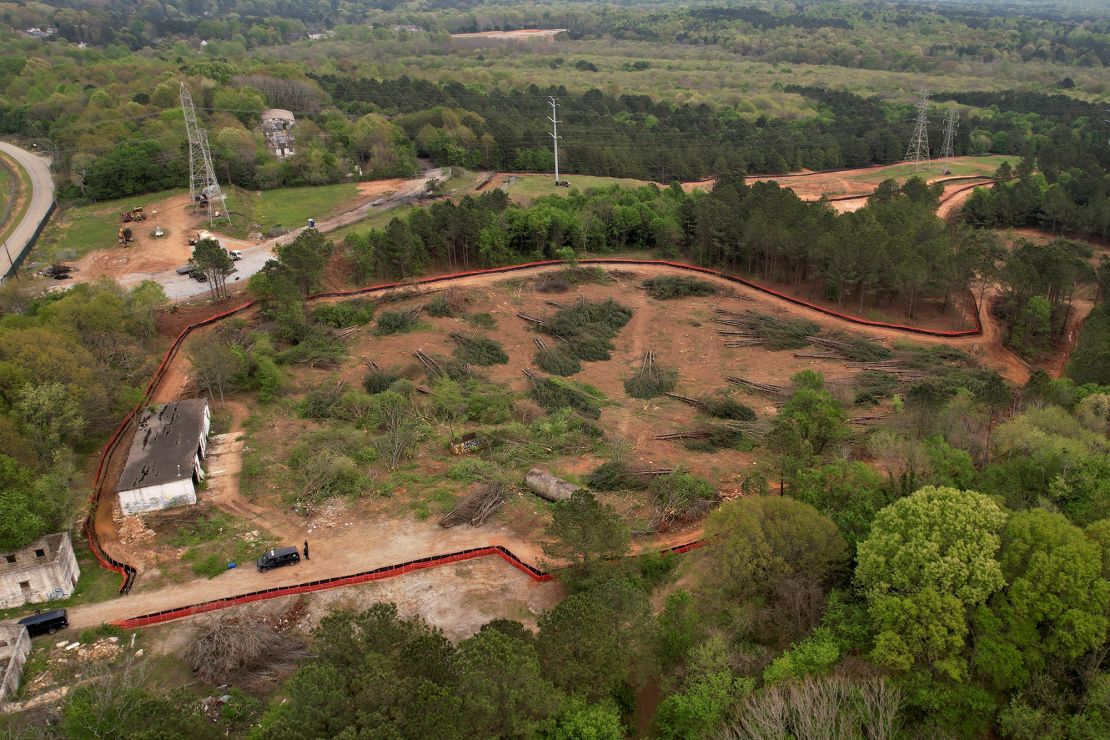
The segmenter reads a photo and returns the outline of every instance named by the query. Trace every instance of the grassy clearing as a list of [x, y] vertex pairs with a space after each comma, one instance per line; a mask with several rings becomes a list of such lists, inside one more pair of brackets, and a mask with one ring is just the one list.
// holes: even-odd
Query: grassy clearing
[[565, 195], [576, 190], [583, 191], [592, 188], [609, 187], [613, 185], [620, 185], [624, 187], [640, 187], [651, 183], [641, 180], [573, 174], [563, 177], [571, 183], [569, 188], [555, 186], [552, 175], [540, 174], [524, 174], [511, 184], [502, 186], [513, 201], [526, 204], [538, 198], [549, 195]]
[[[120, 214], [124, 211], [137, 207], [149, 208], [155, 204], [185, 192], [183, 189], [132, 196], [117, 200], [62, 209], [48, 225], [37, 243], [30, 257], [32, 261], [45, 263], [78, 259], [93, 250], [110, 248], [116, 245], [116, 238], [120, 225]], [[153, 226], [153, 222], [149, 221], [138, 228], [148, 225]], [[174, 239], [179, 235], [170, 235]]]
[[212, 578], [227, 570], [229, 564], [234, 562], [239, 566], [250, 565], [260, 553], [276, 544], [269, 532], [262, 531], [231, 515], [214, 509], [208, 509], [193, 520], [181, 523], [175, 530], [171, 542], [176, 547], [187, 548], [182, 558], [191, 568], [195, 575]]
[[374, 230], [384, 229], [393, 218], [403, 218], [418, 207], [411, 204], [402, 204], [385, 210], [373, 212], [365, 218], [347, 226], [328, 232], [328, 238], [337, 244], [341, 244], [349, 233], [366, 234]]
[[[910, 164], [898, 164], [859, 173], [850, 179], [876, 184], [888, 179], [904, 180], [917, 175], [930, 179], [944, 176], [942, 162], [935, 161], [918, 171]], [[1016, 166], [1021, 158], [1015, 156], [1001, 155], [989, 155], [981, 157], [962, 157], [953, 159], [950, 164], [951, 174], [947, 176], [992, 175], [1004, 161]]]
[[358, 186], [352, 182], [332, 185], [309, 187], [286, 188], [262, 191], [254, 207], [254, 220], [262, 226], [263, 233], [279, 227], [286, 229], [297, 228], [306, 224], [308, 218], [314, 218], [318, 221], [349, 210], [357, 205], [359, 195]]
[[650, 297], [660, 300], [665, 300], [691, 296], [703, 296], [712, 295], [718, 293], [718, 288], [715, 284], [702, 280], [685, 276], [663, 276], [648, 279], [642, 283]]

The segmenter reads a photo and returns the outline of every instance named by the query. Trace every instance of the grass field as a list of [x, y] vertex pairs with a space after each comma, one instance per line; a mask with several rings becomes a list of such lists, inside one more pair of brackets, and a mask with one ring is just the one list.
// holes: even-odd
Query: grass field
[[254, 216], [256, 222], [262, 225], [264, 232], [272, 227], [295, 228], [305, 225], [309, 217], [319, 220], [341, 213], [354, 207], [358, 198], [358, 186], [352, 182], [333, 185], [291, 188], [263, 191], [258, 197], [255, 205]]
[[358, 233], [363, 234], [376, 229], [384, 229], [392, 218], [402, 218], [418, 207], [410, 204], [403, 204], [387, 210], [376, 212], [366, 218], [348, 226], [328, 232], [327, 236], [336, 244], [341, 244], [347, 235], [351, 233]]
[[184, 193], [184, 188], [128, 197], [117, 200], [65, 208], [54, 217], [43, 232], [30, 257], [32, 261], [43, 263], [74, 260], [95, 249], [109, 248], [115, 245], [120, 223], [120, 213], [135, 207], [147, 208], [168, 198]]
[[538, 198], [549, 195], [565, 195], [572, 191], [616, 185], [627, 187], [639, 187], [649, 183], [633, 179], [570, 174], [560, 176], [571, 183], [569, 188], [555, 186], [553, 176], [546, 174], [517, 175], [518, 179], [510, 185], [503, 185], [504, 189], [515, 202], [527, 203]]
[[[935, 161], [918, 171], [911, 164], [900, 164], [869, 171], [862, 171], [851, 179], [877, 184], [887, 179], [906, 179], [916, 174], [929, 178], [942, 177], [943, 164], [939, 161]], [[1019, 160], [1017, 156], [1001, 155], [990, 155], [981, 157], [966, 157], [955, 159], [951, 162], [951, 172], [949, 176], [992, 175], [1003, 162], [1008, 162], [1015, 166]]]

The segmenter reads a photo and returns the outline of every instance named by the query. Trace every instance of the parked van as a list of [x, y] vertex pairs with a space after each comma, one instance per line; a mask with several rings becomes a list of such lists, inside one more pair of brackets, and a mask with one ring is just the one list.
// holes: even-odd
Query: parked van
[[300, 560], [300, 555], [299, 550], [295, 547], [285, 547], [272, 549], [263, 554], [256, 562], [257, 568], [259, 572], [265, 572], [272, 568], [297, 564]]
[[51, 609], [53, 610], [42, 611], [19, 620], [18, 624], [25, 626], [30, 636], [33, 637], [44, 634], [52, 634], [69, 626], [67, 611], [63, 609]]

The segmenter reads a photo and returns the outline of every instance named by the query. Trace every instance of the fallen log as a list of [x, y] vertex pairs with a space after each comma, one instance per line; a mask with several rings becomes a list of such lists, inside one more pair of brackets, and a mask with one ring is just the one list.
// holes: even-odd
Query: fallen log
[[533, 468], [526, 473], [525, 484], [532, 492], [548, 501], [556, 502], [569, 499], [575, 491], [581, 490], [580, 486], [565, 481], [537, 468]]
[[684, 396], [669, 392], [667, 392], [663, 395], [676, 399], [700, 409], [705, 409], [705, 403], [698, 399]]
[[546, 322], [539, 318], [529, 314], [522, 312], [518, 312], [516, 315], [520, 318], [538, 325], [545, 326]]
[[670, 440], [693, 439], [704, 439], [710, 437], [710, 432], [706, 431], [679, 431], [681, 432], [666, 433], [652, 436], [654, 440], [660, 440], [665, 441]]
[[429, 372], [437, 376], [442, 376], [443, 372], [437, 361], [425, 353], [421, 350], [417, 350], [413, 354], [424, 366]]

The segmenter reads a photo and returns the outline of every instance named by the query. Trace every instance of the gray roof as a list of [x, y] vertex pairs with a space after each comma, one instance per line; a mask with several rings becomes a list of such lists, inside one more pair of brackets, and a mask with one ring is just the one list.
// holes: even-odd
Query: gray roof
[[194, 461], [204, 429], [204, 412], [208, 401], [201, 399], [186, 399], [143, 411], [139, 418], [125, 468], [119, 479], [118, 491], [131, 490], [189, 478], [193, 475]]

